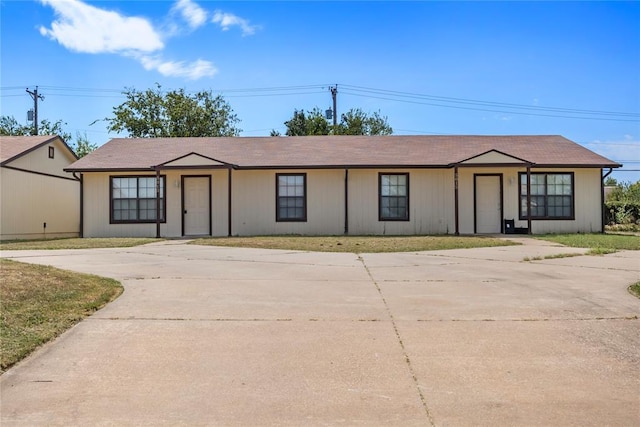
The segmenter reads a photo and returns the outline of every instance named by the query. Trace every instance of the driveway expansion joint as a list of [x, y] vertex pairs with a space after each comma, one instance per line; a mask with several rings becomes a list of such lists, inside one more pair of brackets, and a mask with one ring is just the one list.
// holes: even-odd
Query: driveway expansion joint
[[372, 275], [369, 269], [361, 255], [358, 255], [358, 259], [362, 264], [376, 289], [385, 307], [385, 310], [391, 322], [397, 339], [402, 351], [409, 372], [419, 396], [421, 402], [431, 426], [435, 427], [435, 423], [433, 417], [427, 404], [426, 399], [419, 383], [415, 369], [413, 367], [405, 346], [399, 331], [394, 317], [378, 283]]

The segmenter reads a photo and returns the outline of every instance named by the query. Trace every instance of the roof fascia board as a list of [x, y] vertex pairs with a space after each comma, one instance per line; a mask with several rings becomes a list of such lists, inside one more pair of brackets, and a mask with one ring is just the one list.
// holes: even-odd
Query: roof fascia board
[[152, 172], [156, 169], [150, 168], [64, 168], [63, 170], [66, 172], [78, 172], [82, 173], [97, 172]]
[[294, 169], [298, 170], [307, 169], [446, 169], [451, 167], [448, 165], [388, 165], [384, 164], [378, 165], [352, 165], [346, 164], [344, 165], [285, 165], [263, 166], [235, 166], [234, 169], [241, 170], [275, 170]]
[[8, 169], [17, 171], [27, 173], [54, 178], [63, 179], [65, 180], [78, 181], [74, 178], [61, 176], [59, 175], [51, 174], [43, 172], [29, 170], [12, 166], [8, 165], [1, 165], [1, 167]]
[[618, 168], [624, 166], [621, 164], [605, 164], [607, 165], [599, 164], [536, 164], [531, 167], [536, 169], [545, 168]]

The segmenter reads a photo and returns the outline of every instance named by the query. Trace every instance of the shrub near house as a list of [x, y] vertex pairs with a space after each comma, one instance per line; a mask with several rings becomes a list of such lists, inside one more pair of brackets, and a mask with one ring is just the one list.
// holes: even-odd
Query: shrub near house
[[618, 183], [614, 181], [614, 187], [609, 193], [605, 202], [606, 222], [610, 225], [640, 225], [640, 181], [633, 183]]

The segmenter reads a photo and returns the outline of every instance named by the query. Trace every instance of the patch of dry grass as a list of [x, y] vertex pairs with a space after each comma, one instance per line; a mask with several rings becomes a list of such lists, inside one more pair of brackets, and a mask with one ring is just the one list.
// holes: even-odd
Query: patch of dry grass
[[539, 239], [555, 242], [566, 246], [582, 248], [592, 248], [592, 254], [603, 254], [615, 252], [617, 250], [640, 250], [640, 237], [629, 235], [607, 234], [596, 233], [592, 234], [555, 234], [534, 236]]
[[257, 236], [253, 237], [205, 238], [193, 240], [190, 244], [218, 246], [274, 249], [295, 250], [317, 252], [378, 253], [383, 252], [409, 252], [501, 246], [517, 245], [518, 243], [496, 238], [472, 236]]
[[144, 238], [66, 238], [62, 239], [28, 240], [0, 241], [0, 250], [44, 250], [67, 249], [84, 249], [101, 248], [124, 247], [132, 247], [163, 240], [164, 239]]
[[122, 291], [122, 286], [116, 280], [61, 270], [48, 266], [26, 264], [0, 258], [1, 279], [0, 286], [0, 367], [2, 372], [26, 356], [39, 346], [56, 337], [69, 328], [119, 296]]

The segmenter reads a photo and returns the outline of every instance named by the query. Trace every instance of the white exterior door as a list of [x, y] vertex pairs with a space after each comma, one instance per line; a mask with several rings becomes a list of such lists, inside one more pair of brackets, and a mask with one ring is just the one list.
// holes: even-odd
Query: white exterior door
[[183, 177], [183, 235], [188, 236], [207, 235], [211, 234], [211, 177]]
[[479, 234], [501, 233], [502, 229], [501, 227], [502, 217], [501, 176], [497, 175], [475, 175], [475, 232]]

